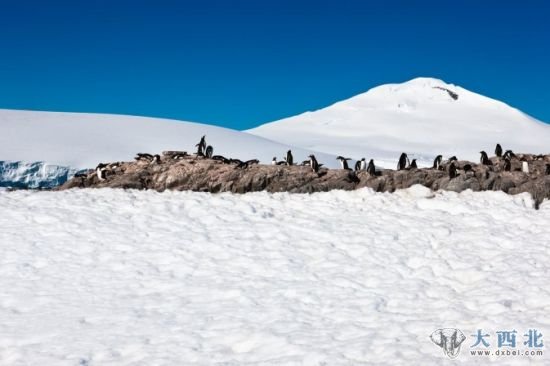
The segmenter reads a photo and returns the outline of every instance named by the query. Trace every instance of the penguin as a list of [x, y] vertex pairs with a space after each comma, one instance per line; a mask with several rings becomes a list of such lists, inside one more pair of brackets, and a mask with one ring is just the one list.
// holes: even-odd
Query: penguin
[[416, 160], [418, 159], [413, 159], [411, 162], [409, 169], [415, 169], [419, 168], [417, 166]]
[[524, 161], [523, 163], [522, 161], [522, 172], [528, 174], [529, 174], [529, 167], [528, 162]]
[[355, 165], [355, 171], [359, 171], [366, 170], [366, 162], [365, 158], [361, 158], [363, 159], [357, 161]]
[[151, 162], [153, 159], [153, 155], [146, 153], [137, 153], [135, 158], [133, 158], [137, 161], [144, 161]]
[[304, 160], [303, 162], [302, 160], [301, 166], [310, 166], [310, 160]]
[[309, 155], [309, 164], [313, 171], [316, 173], [319, 171], [320, 166], [317, 160], [316, 161], [316, 157], [312, 154], [313, 155]]
[[229, 163], [234, 164], [240, 165], [244, 163], [244, 162], [239, 159], [235, 159], [231, 158], [230, 160], [229, 158]]
[[506, 150], [506, 151], [503, 156], [504, 158], [508, 157], [509, 159], [516, 158], [516, 156], [513, 152], [512, 150]]
[[511, 170], [511, 162], [509, 158], [507, 156], [504, 160], [504, 171], [506, 172], [510, 172]]
[[212, 158], [213, 154], [213, 147], [210, 145], [209, 144], [206, 148], [205, 152], [205, 156], [208, 158]]
[[197, 157], [204, 157], [204, 152], [203, 145], [200, 143], [199, 143], [195, 145], [197, 147], [197, 151], [196, 153]]
[[456, 178], [458, 175], [458, 171], [454, 163], [455, 162], [452, 162], [449, 167], [449, 178], [452, 179]]
[[367, 171], [370, 176], [375, 176], [376, 174], [375, 167], [373, 159], [370, 159], [369, 163], [367, 167]]
[[286, 164], [290, 166], [293, 165], [293, 156], [290, 149], [289, 151], [288, 149], [286, 157]]
[[153, 157], [152, 161], [151, 159], [151, 164], [160, 164], [161, 162], [161, 160], [160, 155], [156, 154]]
[[498, 142], [496, 145], [495, 151], [495, 155], [500, 158], [501, 156], [502, 158], [502, 153], [503, 151], [501, 146]]
[[488, 166], [493, 165], [492, 161], [488, 158], [487, 153], [484, 151], [480, 151], [481, 156], [480, 159], [480, 163]]
[[463, 168], [463, 170], [467, 173], [471, 171], [473, 171], [472, 166], [469, 164], [465, 164]]
[[550, 175], [550, 164], [546, 164], [545, 176], [546, 175]]
[[277, 165], [277, 158], [275, 157], [273, 157], [271, 164], [272, 165]]
[[249, 165], [259, 164], [259, 160], [257, 159], [252, 159], [245, 162], [246, 163]]
[[85, 173], [77, 173], [72, 177], [77, 178], [87, 178], [87, 174]]
[[96, 170], [96, 174], [99, 180], [102, 181], [106, 179], [106, 170], [107, 164], [101, 163], [97, 165]]
[[410, 166], [410, 162], [406, 153], [402, 153], [399, 159], [397, 166], [397, 170], [403, 170]]
[[178, 153], [171, 156], [172, 159], [175, 160], [183, 159], [187, 156], [188, 156], [187, 152], [181, 152], [183, 153]]
[[448, 159], [449, 162], [458, 161], [457, 157], [455, 156], [453, 156]]
[[224, 164], [229, 164], [231, 163], [230, 159], [228, 159], [220, 155], [214, 155], [213, 157], [212, 155], [212, 160], [219, 161], [220, 161]]
[[346, 170], [350, 170], [347, 161], [352, 159], [348, 158], [345, 158], [341, 156], [339, 156], [335, 159], [338, 160], [339, 160], [341, 164], [341, 168]]
[[204, 151], [207, 147], [205, 139], [205, 135], [203, 135], [200, 140], [199, 144], [198, 144], [200, 147], [201, 151]]
[[438, 170], [440, 169], [442, 160], [442, 155], [437, 155], [435, 159], [434, 158], [433, 167], [431, 168]]

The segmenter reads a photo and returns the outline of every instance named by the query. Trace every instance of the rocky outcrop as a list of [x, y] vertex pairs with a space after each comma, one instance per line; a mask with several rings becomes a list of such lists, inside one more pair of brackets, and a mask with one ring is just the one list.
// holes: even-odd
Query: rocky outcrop
[[[441, 170], [426, 168], [397, 171], [391, 170], [384, 170], [371, 177], [366, 171], [355, 172], [339, 169], [321, 169], [316, 173], [308, 166], [263, 165], [253, 163], [240, 167], [235, 163], [218, 161], [201, 157], [187, 156], [174, 160], [170, 154], [166, 154], [158, 164], [143, 161], [118, 163], [109, 165], [103, 181], [93, 172], [73, 178], [57, 189], [61, 190], [73, 188], [99, 188], [104, 187], [129, 189], [184, 190], [215, 193], [220, 192], [244, 193], [258, 191], [301, 193], [308, 193], [333, 190], [333, 189], [350, 190], [367, 187], [379, 192], [391, 192], [419, 184], [435, 190], [447, 190], [459, 192], [469, 189], [476, 191], [493, 190], [514, 194], [530, 192], [538, 205], [545, 198], [550, 198], [550, 175], [547, 175], [547, 164], [550, 164], [550, 156], [517, 155], [512, 161], [510, 171], [504, 171], [504, 159], [492, 157], [490, 166], [463, 161], [454, 162], [458, 169], [458, 176], [451, 179], [448, 172], [450, 163], [444, 163]], [[529, 174], [522, 171], [522, 162], [528, 162]], [[473, 169], [465, 172], [464, 167], [469, 164]]]

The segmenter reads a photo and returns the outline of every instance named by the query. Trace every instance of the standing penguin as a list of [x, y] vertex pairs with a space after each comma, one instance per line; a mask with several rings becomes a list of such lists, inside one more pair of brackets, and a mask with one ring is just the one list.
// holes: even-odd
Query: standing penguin
[[442, 155], [438, 155], [434, 160], [432, 168], [438, 170], [440, 169], [442, 160]]
[[418, 159], [413, 159], [411, 162], [411, 163], [409, 168], [411, 169], [415, 169], [419, 168], [417, 166], [416, 160]]
[[203, 135], [200, 140], [199, 144], [201, 148], [202, 152], [203, 151], [206, 149], [207, 145], [205, 139], [205, 135]]
[[506, 172], [510, 172], [511, 170], [511, 162], [509, 158], [507, 156], [504, 160], [504, 171]]
[[495, 151], [495, 155], [498, 157], [502, 157], [502, 154], [503, 150], [500, 144], [498, 142], [496, 145]]
[[368, 172], [370, 176], [375, 176], [376, 172], [375, 171], [375, 166], [373, 160], [374, 159], [370, 159], [367, 169], [367, 173]]
[[289, 151], [288, 149], [286, 157], [286, 164], [290, 166], [293, 165], [293, 156], [290, 149]]
[[397, 166], [397, 170], [403, 170], [407, 168], [410, 164], [410, 162], [406, 153], [402, 153], [399, 159]]
[[273, 157], [271, 164], [272, 165], [277, 165], [277, 158], [275, 157]]
[[480, 159], [480, 163], [484, 165], [493, 165], [491, 160], [488, 157], [486, 152], [484, 151], [480, 151], [481, 156]]
[[212, 159], [213, 153], [213, 147], [210, 145], [209, 144], [206, 148], [205, 152], [205, 156], [210, 159], [211, 157]]
[[352, 159], [348, 158], [345, 158], [341, 156], [338, 156], [336, 159], [340, 161], [341, 165], [341, 168], [346, 170], [350, 170], [347, 161]]
[[528, 162], [524, 161], [523, 163], [522, 161], [522, 172], [525, 173], [529, 174], [529, 167]]
[[367, 164], [365, 158], [362, 158], [361, 161], [360, 170], [366, 170]]
[[452, 179], [456, 178], [458, 175], [458, 171], [454, 163], [455, 162], [452, 162], [449, 167], [449, 178]]
[[366, 168], [366, 163], [365, 158], [361, 158], [363, 159], [357, 161], [355, 165], [355, 171], [359, 171], [367, 169]]
[[309, 159], [310, 157], [309, 163], [314, 172], [316, 172], [316, 174], [319, 170], [319, 164], [316, 159], [314, 155], [312, 154], [313, 155], [309, 155]]

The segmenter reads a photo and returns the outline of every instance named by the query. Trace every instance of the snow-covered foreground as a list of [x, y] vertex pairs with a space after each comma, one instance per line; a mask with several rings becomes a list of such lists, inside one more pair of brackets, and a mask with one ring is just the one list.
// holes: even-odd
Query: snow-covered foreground
[[[73, 365], [302, 364], [306, 365], [373, 364], [409, 365], [486, 363], [489, 359], [499, 364], [544, 363], [547, 357], [477, 357], [469, 355], [474, 330], [481, 328], [492, 334], [489, 340], [494, 347], [495, 330], [517, 329], [519, 344], [526, 329], [535, 328], [545, 334], [550, 330], [550, 226], [550, 204], [545, 203], [536, 212], [528, 195], [508, 196], [499, 192], [431, 193], [420, 186], [392, 194], [379, 194], [366, 190], [300, 195], [258, 193], [242, 195], [110, 190], [78, 190], [59, 192], [0, 191], [0, 365]], [[429, 338], [434, 330], [445, 327], [458, 327], [467, 337], [457, 361], [451, 362]]]

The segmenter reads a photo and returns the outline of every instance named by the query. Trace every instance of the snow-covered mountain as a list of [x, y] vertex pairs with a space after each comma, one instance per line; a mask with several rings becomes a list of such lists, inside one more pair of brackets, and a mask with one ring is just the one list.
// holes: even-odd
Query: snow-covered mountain
[[[117, 115], [45, 112], [10, 110], [0, 110], [0, 186], [29, 187], [43, 187], [54, 186], [62, 183], [79, 169], [93, 168], [100, 162], [124, 161], [131, 160], [137, 152], [160, 153], [165, 150], [183, 150], [191, 153], [195, 151], [195, 145], [202, 135], [206, 135], [207, 143], [214, 147], [214, 153], [241, 159], [251, 159], [256, 158], [263, 162], [270, 162], [274, 155], [281, 159], [290, 147], [297, 160], [304, 159], [312, 152], [267, 140], [263, 138], [242, 132], [210, 125], [162, 119]], [[335, 157], [318, 154], [324, 160], [332, 162]]]
[[394, 168], [400, 153], [405, 152], [427, 165], [440, 153], [447, 157], [454, 155], [462, 159], [478, 160], [480, 149], [492, 154], [497, 142], [505, 148], [520, 152], [541, 153], [550, 153], [550, 126], [537, 120], [506, 104], [469, 91], [461, 87], [430, 78], [418, 78], [401, 84], [390, 84], [376, 87], [364, 93], [322, 109], [262, 125], [247, 132], [270, 139], [301, 147], [354, 158], [374, 158], [378, 165]]

